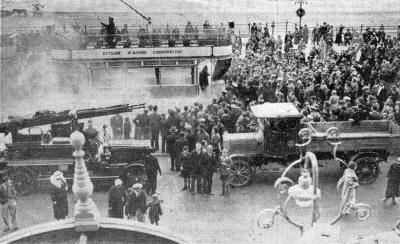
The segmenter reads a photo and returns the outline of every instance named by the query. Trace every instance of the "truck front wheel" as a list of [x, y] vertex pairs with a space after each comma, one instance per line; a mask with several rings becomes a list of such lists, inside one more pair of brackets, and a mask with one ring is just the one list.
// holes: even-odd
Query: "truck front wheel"
[[249, 184], [251, 176], [251, 168], [250, 166], [245, 160], [241, 159], [233, 159], [232, 165], [231, 165], [230, 169], [229, 182], [231, 186], [238, 187], [244, 186], [248, 184]]
[[359, 183], [364, 185], [371, 184], [375, 182], [379, 175], [380, 169], [379, 164], [375, 158], [370, 156], [365, 156], [363, 157], [357, 158], [355, 161], [357, 165], [357, 167], [355, 171], [358, 177], [358, 179]]

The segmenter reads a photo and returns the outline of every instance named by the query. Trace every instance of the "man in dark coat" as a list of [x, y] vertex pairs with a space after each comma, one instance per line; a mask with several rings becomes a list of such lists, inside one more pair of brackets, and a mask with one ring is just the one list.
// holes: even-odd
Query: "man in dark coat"
[[147, 209], [146, 198], [145, 194], [142, 190], [142, 186], [143, 187], [140, 183], [135, 183], [132, 187], [129, 194], [128, 199], [126, 206], [125, 214], [127, 215], [128, 219], [132, 219], [136, 218], [140, 222], [145, 222], [144, 214], [145, 214]]
[[98, 138], [99, 134], [99, 133], [93, 126], [93, 122], [90, 118], [88, 121], [88, 127], [84, 132], [85, 137], [86, 141], [85, 145], [86, 149], [85, 151], [89, 152], [89, 156], [91, 157], [95, 157], [97, 155], [98, 151], [99, 144], [100, 142]]
[[178, 153], [179, 153], [177, 148], [176, 147], [176, 142], [178, 139], [177, 131], [176, 127], [172, 126], [169, 132], [170, 133], [167, 137], [166, 141], [167, 147], [167, 151], [168, 151], [170, 155], [171, 165], [171, 171], [174, 171], [175, 169], [176, 157], [177, 159]]
[[229, 133], [234, 133], [235, 131], [235, 122], [234, 122], [229, 114], [229, 110], [228, 109], [224, 109], [224, 113], [221, 117], [220, 121], [224, 126]]
[[212, 195], [212, 177], [218, 166], [218, 159], [213, 150], [213, 146], [212, 145], [208, 145], [207, 150], [207, 154], [205, 155], [204, 162], [203, 175], [204, 179], [203, 192], [207, 194]]
[[209, 75], [207, 66], [204, 66], [202, 70], [199, 75], [199, 84], [202, 90], [206, 90], [205, 89], [209, 84], [208, 77], [210, 74]]
[[185, 127], [185, 137], [188, 143], [189, 148], [189, 152], [193, 152], [191, 151], [195, 150], [196, 139], [196, 135], [195, 134], [191, 128], [187, 127], [186, 129]]
[[127, 198], [124, 187], [123, 188], [123, 183], [120, 179], [116, 179], [115, 181], [115, 185], [110, 189], [108, 197], [109, 213], [109, 217], [114, 218], [123, 218], [124, 216], [124, 208], [126, 201], [127, 203]]
[[151, 147], [156, 151], [160, 150], [159, 149], [159, 137], [161, 125], [161, 117], [157, 112], [158, 108], [159, 107], [155, 106], [153, 108], [153, 113], [149, 115], [150, 127], [150, 132], [151, 136], [150, 140], [151, 142]]
[[130, 139], [131, 129], [131, 124], [129, 118], [130, 117], [126, 117], [125, 119], [124, 128], [124, 139], [128, 140]]
[[113, 137], [115, 139], [122, 139], [123, 125], [123, 117], [119, 114], [115, 114], [110, 120], [110, 125], [112, 129]]
[[385, 86], [385, 82], [384, 80], [380, 80], [379, 86], [376, 95], [376, 97], [380, 106], [380, 108], [383, 108], [384, 102], [386, 101], [387, 97], [387, 90]]
[[162, 153], [165, 153], [166, 151], [166, 139], [168, 135], [168, 129], [169, 131], [167, 119], [166, 118], [166, 114], [161, 114], [160, 127], [161, 137], [162, 141], [161, 146]]
[[144, 110], [143, 114], [140, 114], [136, 116], [133, 120], [133, 122], [135, 125], [135, 135], [134, 137], [135, 139], [144, 140], [149, 138], [149, 122], [148, 109], [144, 109]]
[[114, 21], [115, 20], [111, 17], [109, 17], [109, 23], [108, 25], [104, 23], [101, 22], [101, 25], [105, 27], [106, 31], [106, 39], [105, 37], [107, 44], [107, 48], [115, 48], [114, 37], [116, 33], [116, 27]]
[[185, 131], [184, 133], [183, 131], [179, 133], [179, 137], [176, 141], [175, 145], [177, 152], [177, 158], [175, 164], [175, 169], [176, 171], [180, 171], [181, 165], [181, 158], [180, 158], [182, 151], [183, 153], [183, 148], [188, 145], [188, 141], [185, 137]]
[[181, 176], [183, 177], [184, 181], [184, 186], [182, 190], [183, 191], [190, 189], [190, 173], [192, 162], [191, 164], [191, 159], [190, 155], [189, 148], [186, 144], [183, 149], [183, 151], [180, 156], [181, 166]]
[[400, 196], [399, 192], [400, 180], [400, 158], [397, 158], [396, 163], [393, 163], [390, 167], [387, 175], [388, 179], [386, 190], [385, 197], [382, 201], [385, 202], [390, 198], [392, 198], [392, 202], [393, 204], [397, 204], [395, 200], [395, 198]]
[[191, 185], [190, 190], [193, 196], [195, 193], [196, 181], [197, 183], [197, 191], [198, 193], [202, 193], [202, 175], [203, 177], [202, 165], [205, 159], [204, 154], [202, 151], [202, 146], [200, 142], [196, 143], [196, 148], [195, 150], [191, 152], [190, 159], [191, 164], [190, 171]]
[[219, 134], [221, 139], [221, 146], [223, 149], [223, 135], [225, 130], [226, 130], [225, 126], [221, 123], [219, 117], [215, 116], [213, 122], [214, 122], [213, 124], [213, 128], [217, 128]]
[[146, 157], [144, 159], [145, 163], [145, 167], [147, 176], [147, 193], [151, 195], [155, 194], [157, 186], [157, 173], [159, 173], [161, 177], [161, 171], [158, 160], [157, 159], [154, 155], [150, 154], [151, 155], [146, 155]]

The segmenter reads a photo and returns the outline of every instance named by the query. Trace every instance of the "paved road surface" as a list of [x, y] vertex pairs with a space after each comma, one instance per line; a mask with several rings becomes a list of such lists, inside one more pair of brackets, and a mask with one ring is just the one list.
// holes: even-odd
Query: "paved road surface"
[[[178, 173], [169, 171], [169, 157], [159, 157], [163, 172], [162, 176], [159, 180], [158, 191], [164, 201], [163, 206], [164, 214], [161, 218], [160, 225], [172, 231], [189, 236], [199, 243], [251, 243], [252, 238], [257, 243], [288, 243], [299, 235], [298, 231], [284, 222], [281, 218], [277, 219], [274, 226], [265, 232], [253, 228], [252, 219], [261, 209], [277, 206], [276, 193], [273, 187], [273, 182], [279, 176], [273, 174], [257, 177], [251, 185], [246, 187], [233, 189], [229, 197], [220, 197], [220, 182], [218, 177], [214, 176], [213, 196], [203, 195], [197, 195], [193, 196], [180, 190], [182, 186], [182, 179], [178, 177]], [[388, 164], [382, 163], [382, 176], [372, 185], [360, 187], [358, 197], [359, 201], [371, 204], [373, 211], [370, 218], [364, 222], [359, 222], [351, 216], [346, 217], [337, 224], [341, 227], [341, 235], [344, 240], [359, 235], [369, 235], [389, 230], [398, 218], [398, 206], [380, 203], [385, 189]], [[18, 219], [21, 228], [53, 220], [50, 197], [45, 193], [38, 193], [33, 195], [18, 199]], [[340, 202], [340, 197], [336, 190], [336, 183], [341, 173], [333, 162], [329, 167], [321, 168], [320, 181], [320, 187], [322, 192], [321, 215], [319, 223], [330, 222], [337, 213]], [[107, 216], [107, 192], [95, 192], [93, 197], [102, 215]], [[299, 209], [293, 209], [289, 211], [297, 218], [302, 218]], [[73, 212], [73, 197], [70, 193], [70, 218]], [[391, 163], [395, 158], [390, 158]]]

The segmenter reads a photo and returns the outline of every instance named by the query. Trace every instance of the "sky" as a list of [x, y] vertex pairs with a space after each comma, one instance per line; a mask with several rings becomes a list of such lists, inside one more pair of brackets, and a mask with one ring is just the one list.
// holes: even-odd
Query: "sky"
[[[124, 0], [139, 10], [145, 12], [177, 12], [212, 11], [218, 12], [222, 11], [239, 12], [243, 11], [252, 12], [261, 12], [273, 8], [274, 10], [278, 8], [282, 12], [289, 9], [292, 11], [296, 6], [293, 0]], [[307, 0], [308, 4], [303, 7], [309, 11], [329, 12], [344, 11], [370, 12], [373, 11], [400, 11], [400, 0]], [[94, 11], [109, 12], [130, 12], [131, 10], [118, 0], [1, 0], [2, 4], [13, 3], [19, 5], [37, 1], [45, 4], [46, 11], [77, 11], [90, 12]]]

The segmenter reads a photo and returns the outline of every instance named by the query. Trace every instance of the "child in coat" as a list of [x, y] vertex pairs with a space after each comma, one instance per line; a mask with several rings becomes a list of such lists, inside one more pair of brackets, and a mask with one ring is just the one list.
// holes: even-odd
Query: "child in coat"
[[160, 215], [163, 215], [162, 210], [160, 203], [163, 201], [161, 200], [159, 200], [159, 195], [157, 194], [153, 194], [152, 197], [152, 201], [148, 204], [149, 210], [149, 215], [150, 223], [153, 224], [158, 225], [159, 219], [160, 219]]

